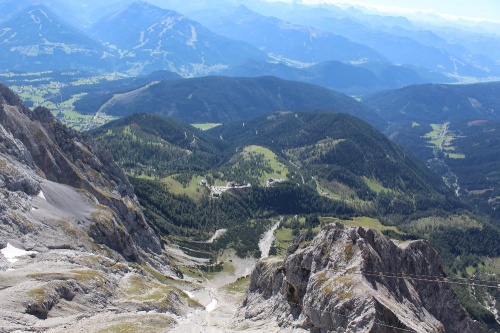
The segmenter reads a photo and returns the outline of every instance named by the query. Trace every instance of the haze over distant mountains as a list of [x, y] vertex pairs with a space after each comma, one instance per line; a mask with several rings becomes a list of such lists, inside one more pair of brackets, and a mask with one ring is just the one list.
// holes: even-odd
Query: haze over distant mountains
[[0, 20], [0, 49], [4, 55], [0, 64], [0, 71], [35, 71], [75, 69], [102, 72], [119, 72], [131, 75], [146, 74], [161, 69], [173, 71], [186, 77], [206, 75], [262, 76], [267, 75], [316, 84], [356, 95], [421, 83], [447, 83], [465, 79], [482, 80], [500, 75], [500, 37], [490, 33], [479, 34], [475, 31], [454, 32], [444, 27], [423, 27], [402, 17], [390, 17], [385, 19], [356, 10], [332, 6], [309, 6], [294, 4], [255, 2], [216, 2], [201, 1], [185, 4], [180, 1], [122, 2], [73, 1], [63, 4], [53, 0], [45, 0], [40, 2], [3, 0], [0, 4], [3, 16]]
[[31, 72], [68, 69], [92, 71], [107, 68], [112, 68], [112, 51], [97, 41], [89, 37], [52, 13], [49, 8], [41, 5], [24, 8], [3, 25], [0, 29], [0, 36], [3, 40], [0, 44], [0, 50], [3, 55], [0, 60], [0, 66], [5, 70], [15, 70]]

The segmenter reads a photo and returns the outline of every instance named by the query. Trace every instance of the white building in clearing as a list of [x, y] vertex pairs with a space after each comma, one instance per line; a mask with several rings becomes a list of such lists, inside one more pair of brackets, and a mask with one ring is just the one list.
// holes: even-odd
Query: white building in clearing
[[245, 185], [239, 185], [234, 183], [236, 182], [229, 182], [224, 186], [214, 186], [210, 187], [210, 192], [211, 190], [212, 197], [217, 198], [224, 192], [225, 192], [231, 189], [236, 189], [247, 188], [251, 187], [251, 184], [249, 183]]
[[284, 182], [284, 179], [279, 179], [269, 178], [266, 183], [266, 187], [269, 187], [277, 183]]

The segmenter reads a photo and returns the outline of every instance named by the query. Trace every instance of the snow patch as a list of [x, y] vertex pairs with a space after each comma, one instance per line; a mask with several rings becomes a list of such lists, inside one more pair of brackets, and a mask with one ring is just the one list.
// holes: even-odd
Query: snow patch
[[40, 191], [40, 194], [39, 192], [38, 197], [42, 198], [43, 200], [47, 201], [47, 200], [43, 192], [44, 191]]
[[19, 257], [36, 253], [39, 253], [36, 251], [26, 251], [22, 249], [17, 248], [13, 246], [9, 243], [7, 243], [7, 247], [4, 248], [0, 250], [2, 254], [8, 261], [12, 263], [16, 263], [20, 259], [16, 259]]
[[217, 307], [218, 302], [217, 299], [213, 299], [205, 308], [206, 311], [209, 312], [209, 313], [214, 311]]

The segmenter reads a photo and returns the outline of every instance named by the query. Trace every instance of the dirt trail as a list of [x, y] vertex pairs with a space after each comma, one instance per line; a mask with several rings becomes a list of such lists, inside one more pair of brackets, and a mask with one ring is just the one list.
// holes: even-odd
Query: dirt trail
[[229, 333], [243, 332], [254, 333], [285, 332], [305, 332], [304, 330], [294, 329], [286, 329], [280, 327], [270, 319], [269, 321], [254, 321], [246, 320], [240, 310], [241, 305], [244, 299], [244, 294], [235, 295], [220, 290], [216, 291], [218, 300], [217, 307], [212, 311], [199, 310], [190, 314], [185, 318], [178, 319], [179, 324], [170, 330], [170, 332], [177, 333], [218, 333], [222, 332]]
[[269, 253], [273, 242], [275, 238], [274, 233], [279, 226], [282, 220], [282, 218], [280, 221], [276, 223], [273, 227], [263, 234], [259, 242], [259, 248], [261, 252], [261, 258], [265, 258], [269, 256]]

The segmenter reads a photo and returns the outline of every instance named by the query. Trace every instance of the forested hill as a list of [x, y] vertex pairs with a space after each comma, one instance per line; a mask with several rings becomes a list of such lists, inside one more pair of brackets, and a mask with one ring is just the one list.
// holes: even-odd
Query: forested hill
[[64, 86], [61, 90], [61, 96], [56, 96], [52, 99], [55, 103], [58, 98], [69, 99], [76, 95], [82, 96], [77, 100], [73, 103], [75, 108], [79, 113], [86, 114], [94, 114], [100, 107], [104, 103], [117, 94], [140, 88], [158, 81], [174, 80], [183, 78], [179, 74], [172, 72], [163, 70], [159, 70], [143, 76], [131, 77], [125, 77], [114, 80], [105, 80], [102, 82], [85, 84], [71, 85]]
[[103, 147], [111, 151], [115, 159], [130, 174], [153, 174], [163, 176], [175, 172], [181, 172], [187, 170], [204, 170], [220, 162], [223, 157], [227, 145], [218, 138], [213, 137], [189, 125], [174, 119], [152, 114], [133, 114], [127, 117], [113, 121], [91, 132], [96, 141]]
[[385, 127], [385, 122], [371, 110], [350, 97], [328, 89], [309, 84], [283, 80], [273, 77], [247, 78], [212, 77], [196, 78], [161, 82], [147, 87], [114, 97], [105, 104], [100, 110], [110, 115], [123, 116], [136, 112], [156, 113], [171, 116], [190, 123], [212, 122], [217, 123], [227, 123], [238, 120], [251, 118], [281, 110], [305, 111], [314, 110], [336, 111], [350, 114], [360, 118], [379, 128]]
[[[374, 188], [373, 183], [380, 185], [378, 200], [385, 200], [383, 192], [389, 196], [395, 196], [399, 199], [388, 203], [386, 208], [389, 212], [392, 206], [402, 205], [394, 210], [411, 213], [417, 210], [425, 210], [431, 206], [446, 208], [458, 205], [458, 201], [444, 183], [410, 152], [391, 141], [380, 132], [365, 122], [346, 114], [326, 112], [280, 112], [247, 121], [237, 122], [210, 130], [214, 135], [221, 136], [225, 142], [237, 146], [258, 145], [268, 147], [308, 172], [312, 175], [330, 181], [336, 181], [357, 189], [358, 195], [363, 197], [363, 191], [370, 191], [368, 187]], [[407, 201], [403, 196], [413, 199]]]
[[461, 119], [467, 120], [478, 119], [500, 119], [500, 82], [491, 82], [478, 84], [460, 85], [430, 84], [409, 86], [404, 88], [377, 93], [363, 100], [364, 104], [377, 110], [378, 114], [387, 121], [394, 122], [410, 121], [435, 123]]

